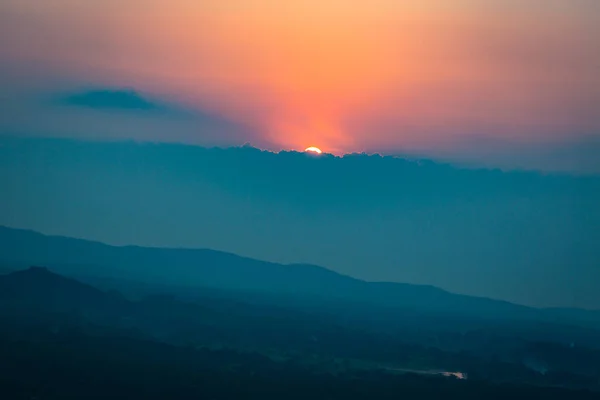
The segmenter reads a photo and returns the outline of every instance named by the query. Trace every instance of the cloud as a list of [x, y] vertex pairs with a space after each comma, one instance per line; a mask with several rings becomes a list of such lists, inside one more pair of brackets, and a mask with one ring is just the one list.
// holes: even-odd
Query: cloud
[[154, 111], [160, 111], [167, 108], [163, 105], [159, 104], [145, 98], [143, 96], [131, 89], [95, 89], [81, 92], [68, 94], [63, 96], [59, 100], [61, 104], [72, 106], [85, 107], [103, 110], [131, 110]]
[[6, 92], [0, 98], [0, 135], [35, 136], [106, 140], [120, 140], [125, 139], [143, 141], [181, 142], [205, 145], [234, 145], [250, 140], [258, 142], [256, 133], [248, 126], [215, 113], [156, 95], [150, 95], [134, 89], [98, 85], [92, 88], [87, 87], [76, 82], [56, 80], [35, 82], [28, 86], [21, 82], [14, 84], [5, 76], [0, 82], [6, 82]]
[[[423, 149], [411, 152], [413, 156], [419, 154], [424, 157], [429, 157], [450, 162], [459, 163], [466, 166], [491, 167], [513, 170], [517, 169], [561, 173], [600, 175], [600, 134], [596, 134], [543, 142], [532, 142], [504, 139], [487, 136], [465, 135], [461, 138], [436, 149]], [[387, 154], [394, 153], [388, 150]]]

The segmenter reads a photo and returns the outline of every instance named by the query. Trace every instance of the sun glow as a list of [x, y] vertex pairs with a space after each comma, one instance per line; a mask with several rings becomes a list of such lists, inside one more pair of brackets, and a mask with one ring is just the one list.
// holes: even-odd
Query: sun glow
[[318, 154], [322, 154], [322, 150], [316, 147], [312, 147], [312, 146], [305, 149], [305, 152], [309, 152]]
[[[8, 82], [16, 92], [53, 90], [54, 80], [76, 87], [81, 82], [96, 82], [108, 88], [128, 87], [189, 109], [216, 116], [234, 125], [225, 129], [214, 129], [209, 123], [200, 133], [196, 123], [181, 117], [181, 140], [205, 145], [253, 143], [264, 149], [300, 149], [307, 143], [318, 143], [335, 155], [365, 150], [448, 151], [462, 146], [465, 131], [507, 142], [565, 140], [600, 131], [600, 113], [593, 111], [600, 98], [599, 47], [593, 37], [600, 37], [600, 2], [588, 0], [560, 1], [528, 0], [519, 1], [423, 0], [418, 2], [379, 0], [289, 0], [285, 1], [261, 0], [132, 0], [121, 3], [116, 17], [114, 2], [62, 0], [0, 0], [0, 58], [3, 62], [0, 85]], [[48, 110], [48, 122], [36, 121], [41, 126], [66, 123]], [[135, 131], [118, 122], [114, 128], [129, 138]], [[8, 118], [21, 121], [20, 113], [2, 113], [1, 124]], [[159, 139], [173, 140], [160, 129]], [[50, 36], [55, 46], [42, 46]], [[29, 68], [32, 59], [41, 67]]]

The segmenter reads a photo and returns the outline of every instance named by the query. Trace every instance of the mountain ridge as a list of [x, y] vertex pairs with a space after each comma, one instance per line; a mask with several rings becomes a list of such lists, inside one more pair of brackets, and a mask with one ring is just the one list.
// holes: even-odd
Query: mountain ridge
[[320, 266], [304, 264], [281, 264], [268, 262], [210, 249], [170, 248], [157, 248], [137, 246], [114, 246], [89, 240], [45, 235], [34, 231], [0, 226], [0, 262], [22, 266], [42, 265], [67, 276], [79, 276], [83, 273], [106, 278], [129, 279], [140, 282], [195, 287], [253, 291], [345, 301], [367, 306], [374, 305], [390, 308], [410, 309], [452, 315], [464, 315], [481, 318], [542, 319], [594, 322], [600, 321], [600, 312], [581, 309], [572, 310], [559, 308], [547, 309], [529, 307], [501, 300], [457, 294], [433, 286], [391, 282], [370, 282], [347, 276]]
[[[499, 299], [493, 299], [485, 297], [467, 295], [451, 292], [447, 290], [433, 285], [425, 284], [417, 284], [401, 282], [379, 281], [368, 281], [340, 273], [319, 265], [304, 263], [290, 263], [286, 264], [261, 260], [224, 251], [205, 248], [173, 247], [152, 247], [136, 245], [115, 245], [93, 240], [72, 237], [61, 235], [51, 235], [28, 229], [14, 228], [0, 225], [0, 245], [5, 238], [5, 234], [33, 235], [39, 238], [54, 239], [79, 242], [79, 243], [97, 247], [101, 246], [105, 248], [138, 251], [171, 252], [205, 253], [211, 255], [215, 255], [243, 260], [255, 263], [274, 265], [284, 267], [310, 269], [333, 276], [350, 280], [357, 282], [376, 285], [399, 285], [418, 288], [460, 296], [464, 296], [472, 298], [485, 299], [514, 305], [522, 307], [533, 308], [508, 301]], [[26, 262], [26, 263], [29, 267], [36, 263]], [[44, 263], [39, 263], [35, 265], [41, 265]]]

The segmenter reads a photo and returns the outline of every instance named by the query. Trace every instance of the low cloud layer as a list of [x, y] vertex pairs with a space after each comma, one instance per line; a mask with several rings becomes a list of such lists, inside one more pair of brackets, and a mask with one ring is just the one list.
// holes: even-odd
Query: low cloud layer
[[[131, 88], [109, 87], [88, 87], [82, 84], [63, 84], [64, 88], [57, 88], [55, 83], [47, 88], [37, 82], [26, 91], [5, 81], [7, 90], [0, 100], [0, 135], [28, 137], [53, 137], [102, 140], [132, 140], [144, 142], [165, 142], [191, 144], [205, 146], [239, 146], [246, 143], [265, 149], [280, 150], [276, 144], [265, 139], [259, 131], [238, 121], [231, 120], [219, 115], [178, 103], [172, 99], [144, 93]], [[372, 147], [366, 151], [373, 153], [406, 157], [434, 159], [474, 167], [502, 168], [508, 170], [518, 169], [581, 174], [600, 174], [600, 135], [593, 135], [549, 142], [537, 143], [500, 139], [491, 136], [465, 135], [456, 140], [439, 144], [435, 147]]]

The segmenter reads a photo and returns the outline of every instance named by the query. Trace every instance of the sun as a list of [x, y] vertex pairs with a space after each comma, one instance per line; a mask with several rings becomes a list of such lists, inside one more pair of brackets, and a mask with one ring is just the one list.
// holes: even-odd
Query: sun
[[323, 153], [322, 152], [322, 150], [316, 147], [315, 147], [312, 146], [305, 149], [305, 152], [309, 152], [319, 154]]

